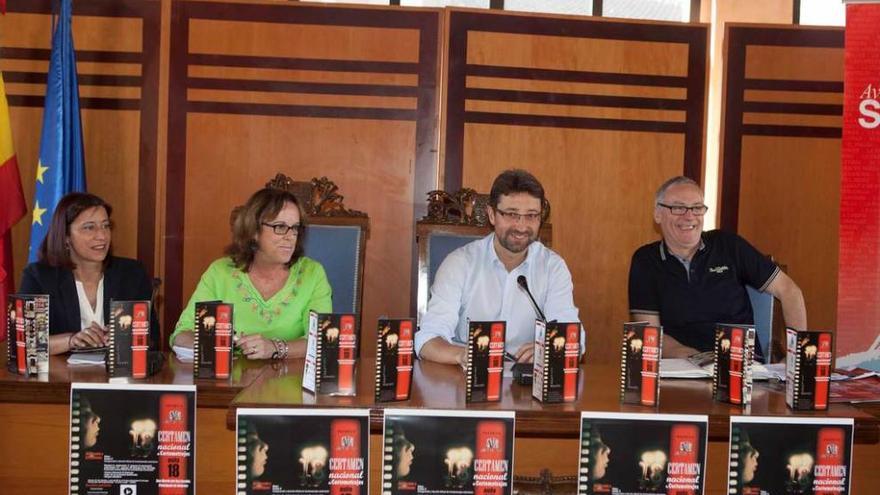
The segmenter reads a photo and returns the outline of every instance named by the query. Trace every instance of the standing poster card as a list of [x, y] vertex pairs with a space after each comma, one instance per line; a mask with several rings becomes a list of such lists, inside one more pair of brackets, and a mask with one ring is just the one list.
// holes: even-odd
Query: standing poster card
[[303, 494], [369, 495], [369, 409], [254, 409], [242, 408], [237, 410], [237, 449], [236, 453], [237, 475], [236, 494], [241, 495]]
[[149, 348], [150, 318], [151, 304], [150, 300], [134, 301], [127, 301], [111, 300], [110, 305], [110, 310], [108, 330], [108, 352], [106, 364], [110, 377], [120, 377], [143, 378], [147, 377], [147, 355]]
[[853, 427], [855, 421], [851, 418], [827, 418], [731, 416], [730, 421], [730, 445], [728, 485], [730, 495], [820, 494], [849, 495], [852, 465]]
[[466, 387], [466, 402], [500, 402], [503, 373], [506, 329], [506, 323], [502, 321], [469, 321], [469, 337], [467, 347]]
[[415, 323], [413, 319], [379, 319], [378, 324], [378, 331], [376, 349], [376, 366], [375, 375], [376, 379], [375, 398], [376, 402], [404, 401], [410, 398], [412, 382], [414, 351], [414, 333]]
[[620, 399], [622, 403], [655, 406], [659, 405], [659, 383], [660, 363], [662, 344], [662, 327], [649, 326], [647, 322], [624, 323], [623, 337], [621, 347], [621, 362]]
[[196, 386], [192, 385], [151, 385], [141, 384], [125, 385], [72, 383], [71, 388], [70, 431], [70, 493], [80, 495], [132, 494], [143, 495], [194, 495]]
[[25, 375], [47, 374], [49, 369], [49, 355], [48, 351], [49, 329], [49, 295], [25, 295], [17, 294], [8, 296], [6, 312], [7, 324], [7, 368], [9, 372]]
[[384, 416], [382, 483], [381, 495], [414, 494], [439, 494], [512, 495], [512, 487], [515, 413], [511, 411], [481, 411], [406, 409], [385, 409]]
[[195, 378], [215, 378], [222, 379], [229, 378], [232, 365], [233, 325], [233, 305], [219, 301], [208, 301], [195, 303], [195, 318], [196, 330], [194, 335], [193, 354], [193, 370]]
[[786, 334], [787, 351], [786, 356], [786, 405], [795, 410], [826, 410], [828, 406], [830, 389], [830, 378], [832, 366], [833, 336], [831, 332], [807, 331], [799, 331], [788, 327]]
[[750, 326], [718, 324], [715, 331], [714, 350], [713, 395], [715, 400], [746, 406], [751, 403], [753, 383], [752, 367], [755, 353], [755, 328]]
[[311, 392], [330, 395], [351, 396], [356, 395], [356, 382], [355, 375], [358, 346], [355, 314], [321, 314], [310, 310], [309, 330], [303, 377], [303, 388]]
[[700, 495], [704, 492], [708, 419], [706, 415], [684, 415], [585, 412], [581, 412], [581, 454], [579, 468], [579, 495], [610, 494], [625, 493], [629, 495], [668, 494]]
[[536, 319], [534, 366], [534, 376], [532, 384], [532, 396], [541, 402], [550, 403], [572, 402], [577, 399], [578, 383], [580, 368], [580, 346], [581, 326], [580, 322], [544, 322]]

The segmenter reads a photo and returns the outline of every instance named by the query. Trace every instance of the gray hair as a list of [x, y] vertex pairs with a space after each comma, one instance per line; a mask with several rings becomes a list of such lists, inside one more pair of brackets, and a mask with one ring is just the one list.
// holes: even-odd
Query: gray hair
[[677, 185], [692, 185], [702, 190], [697, 182], [690, 178], [683, 176], [675, 176], [665, 181], [658, 189], [655, 195], [655, 207], [662, 201], [667, 190], [671, 187]]

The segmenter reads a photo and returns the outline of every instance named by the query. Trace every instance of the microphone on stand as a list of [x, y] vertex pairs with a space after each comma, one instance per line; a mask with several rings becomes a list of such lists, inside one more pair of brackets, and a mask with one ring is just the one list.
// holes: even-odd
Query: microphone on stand
[[517, 282], [519, 287], [527, 293], [535, 311], [540, 320], [546, 323], [547, 321], [546, 317], [534, 298], [529, 289], [526, 277], [523, 275], [518, 275]]

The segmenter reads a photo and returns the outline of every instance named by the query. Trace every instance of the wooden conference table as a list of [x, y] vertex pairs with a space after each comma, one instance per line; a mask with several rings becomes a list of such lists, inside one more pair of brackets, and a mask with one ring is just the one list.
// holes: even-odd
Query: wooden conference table
[[[515, 474], [535, 477], [542, 468], [550, 468], [554, 475], [573, 475], [577, 471], [579, 414], [581, 410], [624, 412], [699, 414], [709, 415], [709, 445], [706, 493], [719, 495], [725, 492], [729, 416], [743, 413], [740, 408], [711, 400], [711, 380], [662, 380], [659, 409], [618, 404], [618, 367], [586, 363], [581, 374], [579, 402], [566, 404], [541, 404], [530, 397], [530, 389], [506, 378], [502, 402], [491, 404], [465, 404], [463, 374], [457, 367], [417, 361], [411, 401], [379, 404], [373, 402], [374, 360], [360, 360], [357, 397], [315, 396], [301, 389], [302, 360], [291, 360], [286, 363], [235, 361], [232, 380], [193, 380], [191, 365], [170, 357], [161, 372], [138, 383], [197, 384], [196, 482], [199, 493], [228, 493], [234, 480], [234, 414], [239, 407], [351, 407], [371, 409], [372, 451], [371, 485], [378, 482], [382, 410], [386, 407], [489, 410], [516, 410]], [[69, 390], [71, 382], [107, 382], [105, 370], [99, 366], [68, 366], [64, 356], [52, 357], [48, 379], [23, 378], [5, 371], [5, 356], [0, 356], [0, 491], [5, 494], [32, 493], [66, 493], [68, 441]], [[874, 493], [880, 482], [880, 418], [848, 405], [833, 405], [827, 412], [792, 412], [785, 406], [783, 385], [758, 382], [749, 414], [779, 416], [850, 417], [855, 419], [854, 475], [851, 494]]]

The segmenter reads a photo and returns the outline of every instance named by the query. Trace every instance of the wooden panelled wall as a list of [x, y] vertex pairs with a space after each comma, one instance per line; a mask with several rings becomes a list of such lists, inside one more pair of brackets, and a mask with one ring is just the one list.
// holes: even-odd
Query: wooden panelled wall
[[[661, 180], [678, 173], [701, 179], [704, 147], [707, 30], [705, 26], [457, 10], [341, 7], [315, 4], [160, 0], [76, 0], [74, 30], [78, 55], [90, 190], [107, 198], [116, 208], [115, 252], [143, 260], [163, 281], [165, 326], [173, 323], [204, 269], [228, 241], [228, 213], [279, 170], [299, 180], [325, 175], [337, 182], [348, 206], [370, 214], [363, 319], [366, 333], [379, 315], [409, 315], [414, 246], [413, 223], [424, 210], [425, 192], [439, 186], [453, 189], [463, 185], [487, 192], [496, 172], [509, 167], [529, 168], [543, 180], [553, 206], [554, 246], [566, 260], [574, 277], [576, 302], [587, 327], [589, 359], [613, 362], [621, 323], [627, 318], [626, 283], [630, 254], [636, 247], [659, 237], [651, 219], [652, 194]], [[32, 195], [51, 28], [49, 0], [9, 0], [9, 13], [0, 19], [0, 66], [7, 80], [17, 151], [27, 197]], [[836, 179], [790, 175], [785, 181], [808, 193], [810, 207], [783, 207], [789, 218], [755, 218], [768, 209], [753, 206], [792, 197], [774, 189], [750, 190], [766, 182], [748, 177], [773, 158], [758, 158], [765, 135], [743, 150], [749, 153], [735, 197], [739, 198], [737, 229], [788, 265], [805, 290], [811, 310], [824, 301], [833, 311], [834, 283], [809, 285], [797, 269], [817, 269], [763, 238], [786, 239], [792, 216], [816, 223], [816, 216], [836, 220]], [[809, 65], [826, 76], [795, 68], [803, 49], [778, 46], [745, 65], [749, 78], [839, 82], [841, 75], [839, 48], [814, 47], [823, 63]], [[802, 168], [836, 152], [834, 138], [776, 138], [794, 149], [766, 156], [799, 156]], [[30, 219], [15, 227], [16, 268], [24, 267]], [[832, 90], [813, 94], [792, 90], [784, 95], [815, 95], [811, 103], [839, 104]], [[795, 29], [796, 39], [812, 39], [823, 30]], [[833, 247], [834, 233], [816, 240]], [[795, 71], [782, 77], [760, 71]], [[373, 343], [366, 338], [364, 352], [373, 353]]]
[[737, 231], [763, 252], [772, 255], [801, 287], [805, 297], [810, 328], [834, 329], [836, 324], [841, 131], [842, 127], [844, 31], [838, 28], [795, 28], [728, 24], [724, 100], [720, 214], [721, 228]]

